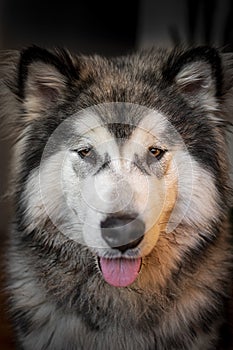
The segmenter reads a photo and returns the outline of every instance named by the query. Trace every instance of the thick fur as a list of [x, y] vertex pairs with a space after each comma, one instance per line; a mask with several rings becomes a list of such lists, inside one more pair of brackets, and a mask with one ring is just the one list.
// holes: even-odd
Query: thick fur
[[[153, 50], [124, 57], [108, 59], [97, 56], [89, 57], [72, 55], [64, 50], [50, 51], [33, 47], [20, 52], [2, 54], [1, 73], [3, 77], [1, 83], [2, 118], [16, 141], [12, 163], [12, 196], [14, 204], [14, 215], [7, 254], [11, 313], [20, 346], [24, 349], [88, 350], [117, 349], [163, 350], [167, 349], [206, 350], [217, 349], [225, 321], [227, 302], [230, 296], [232, 273], [232, 248], [228, 219], [231, 197], [226, 139], [227, 122], [232, 110], [230, 102], [232, 81], [231, 56], [225, 56], [213, 48], [203, 47], [189, 49]], [[94, 192], [90, 191], [94, 179], [104, 179], [104, 197], [108, 188], [113, 189], [112, 174], [118, 173], [118, 178], [127, 178], [127, 184], [120, 187], [119, 193], [123, 202], [128, 200], [127, 188], [131, 187], [134, 200], [124, 211], [139, 211], [143, 202], [144, 184], [149, 183], [148, 208], [150, 214], [140, 216], [148, 226], [147, 233], [140, 245], [130, 253], [142, 257], [141, 271], [133, 284], [119, 289], [105, 282], [98, 263], [98, 257], [119, 258], [119, 253], [104, 244], [98, 229], [87, 229], [82, 220], [77, 222], [63, 205], [65, 199], [58, 193], [56, 176], [62, 155], [59, 144], [44, 156], [43, 151], [61, 123], [75, 131], [75, 121], [68, 118], [92, 106], [99, 131], [100, 144], [108, 137], [114, 147], [108, 148], [106, 163], [101, 160], [88, 167], [79, 160], [69, 159], [64, 162], [65, 185], [69, 206], [91, 220], [95, 228], [104, 218], [82, 205], [77, 176], [87, 181], [87, 197], [95, 204]], [[161, 138], [166, 151], [160, 163], [160, 170], [148, 163], [139, 149], [135, 151], [133, 142], [145, 146], [148, 138], [140, 134], [139, 129], [152, 130], [153, 137], [151, 146]], [[137, 166], [127, 168], [126, 163], [114, 163], [112, 152], [119, 138], [129, 163]], [[109, 114], [109, 106], [124, 102], [128, 112], [121, 114], [114, 109]], [[160, 185], [165, 178], [165, 197], [160, 196]], [[142, 114], [147, 110], [155, 111], [150, 120]], [[45, 193], [48, 202], [41, 201], [41, 191]], [[178, 176], [172, 164], [175, 158], [178, 171]], [[172, 140], [169, 127], [175, 130]], [[68, 162], [77, 162], [71, 169]], [[102, 182], [96, 180], [101, 192]], [[158, 219], [150, 221], [156, 213]], [[138, 106], [137, 114], [132, 106]], [[76, 130], [82, 130], [78, 122]], [[65, 138], [70, 134], [64, 130]], [[159, 214], [153, 211], [159, 207]], [[42, 191], [39, 185], [42, 178]]]

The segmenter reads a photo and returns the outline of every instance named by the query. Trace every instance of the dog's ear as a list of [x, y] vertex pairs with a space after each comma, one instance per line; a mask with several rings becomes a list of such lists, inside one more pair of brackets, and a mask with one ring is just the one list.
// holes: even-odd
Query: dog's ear
[[58, 50], [55, 52], [48, 51], [48, 50], [33, 46], [22, 51], [19, 62], [18, 77], [18, 95], [20, 99], [24, 104], [28, 116], [33, 117], [37, 116], [42, 112], [47, 110], [56, 103], [62, 103], [67, 92], [67, 87], [71, 86], [71, 82], [77, 77], [77, 70], [68, 52], [64, 50]]
[[221, 98], [222, 90], [222, 72], [220, 55], [216, 49], [207, 47], [198, 47], [182, 52], [173, 52], [169, 58], [163, 71], [163, 78], [170, 84], [175, 84], [175, 86], [178, 90], [187, 100], [192, 106], [201, 106], [207, 110], [211, 111], [216, 109], [217, 101], [220, 96]]

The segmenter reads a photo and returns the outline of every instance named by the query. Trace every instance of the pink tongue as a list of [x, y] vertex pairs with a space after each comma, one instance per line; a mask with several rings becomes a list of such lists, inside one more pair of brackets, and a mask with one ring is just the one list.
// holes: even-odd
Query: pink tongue
[[141, 263], [141, 258], [133, 259], [127, 259], [123, 258], [113, 259], [100, 258], [100, 264], [103, 276], [106, 282], [116, 287], [125, 287], [133, 283], [137, 277], [140, 269]]

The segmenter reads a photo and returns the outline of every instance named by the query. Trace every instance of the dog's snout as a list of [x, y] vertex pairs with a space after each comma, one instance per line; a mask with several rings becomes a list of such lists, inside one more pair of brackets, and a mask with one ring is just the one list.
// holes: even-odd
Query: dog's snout
[[110, 216], [105, 221], [101, 222], [101, 232], [103, 238], [111, 248], [120, 250], [121, 252], [125, 252], [126, 250], [136, 248], [142, 240], [145, 232], [145, 225], [143, 221], [136, 217], [128, 217], [124, 216], [118, 217]]

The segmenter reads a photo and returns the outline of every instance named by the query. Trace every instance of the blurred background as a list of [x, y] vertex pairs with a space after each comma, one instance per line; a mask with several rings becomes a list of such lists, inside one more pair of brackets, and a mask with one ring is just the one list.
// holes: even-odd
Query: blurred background
[[[104, 2], [87, 0], [83, 1], [62, 1], [0, 0], [0, 49], [18, 49], [33, 44], [40, 45], [44, 47], [64, 46], [73, 51], [79, 53], [91, 54], [96, 53], [109, 56], [123, 54], [138, 49], [150, 47], [153, 45], [166, 47], [176, 44], [212, 44], [222, 48], [226, 51], [233, 51], [233, 1], [228, 0], [121, 0]], [[4, 299], [4, 294], [0, 292], [0, 349], [7, 350], [14, 349], [14, 344], [12, 334], [6, 318]], [[0, 199], [4, 195], [7, 185], [7, 180], [9, 152], [9, 144], [0, 138]], [[9, 221], [10, 205], [3, 198], [0, 203], [0, 240], [4, 242]], [[3, 249], [3, 244], [0, 244], [0, 249]]]

